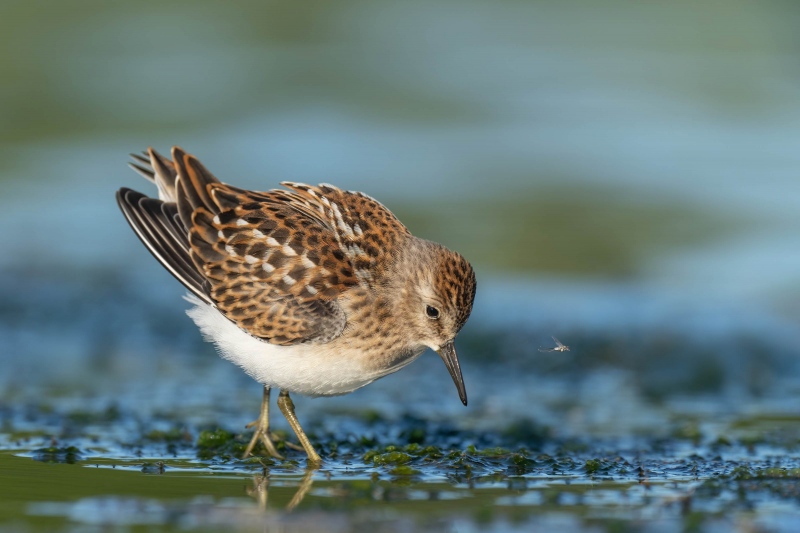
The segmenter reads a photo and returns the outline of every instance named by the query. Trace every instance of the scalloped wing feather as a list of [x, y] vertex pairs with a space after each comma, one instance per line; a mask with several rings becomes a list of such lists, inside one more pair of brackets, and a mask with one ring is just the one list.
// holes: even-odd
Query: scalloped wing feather
[[[180, 266], [184, 279], [201, 279], [202, 292], [226, 317], [253, 336], [272, 343], [286, 345], [307, 342], [328, 342], [341, 334], [348, 320], [337, 300], [349, 289], [358, 287], [368, 292], [379, 281], [390, 261], [387, 255], [397, 240], [410, 235], [407, 229], [379, 202], [361, 193], [342, 190], [326, 184], [315, 186], [287, 182], [282, 184], [290, 190], [248, 191], [221, 183], [193, 156], [175, 147], [170, 161], [150, 148], [143, 156], [135, 156], [135, 170], [157, 185], [168, 216], [150, 217], [152, 224], [161, 225], [152, 232], [155, 237], [168, 231], [188, 258], [170, 262], [166, 253], [156, 257], [175, 275], [175, 265]], [[155, 212], [159, 200], [141, 204]], [[136, 204], [125, 213], [130, 218], [140, 207]], [[196, 281], [192, 288], [199, 294]]]

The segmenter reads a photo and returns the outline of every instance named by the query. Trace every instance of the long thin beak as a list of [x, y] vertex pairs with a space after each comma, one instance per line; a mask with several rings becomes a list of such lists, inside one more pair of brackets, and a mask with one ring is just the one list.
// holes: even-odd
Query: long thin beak
[[453, 341], [450, 341], [443, 345], [437, 352], [443, 360], [453, 380], [458, 391], [459, 396], [462, 402], [466, 407], [467, 403], [467, 396], [458, 358], [456, 352]]

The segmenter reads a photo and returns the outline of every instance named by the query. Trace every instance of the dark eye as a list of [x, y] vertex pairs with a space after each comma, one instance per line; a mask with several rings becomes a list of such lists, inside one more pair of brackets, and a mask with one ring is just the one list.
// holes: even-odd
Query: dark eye
[[434, 319], [438, 319], [440, 314], [439, 310], [429, 305], [427, 306], [426, 307], [426, 313], [429, 318]]

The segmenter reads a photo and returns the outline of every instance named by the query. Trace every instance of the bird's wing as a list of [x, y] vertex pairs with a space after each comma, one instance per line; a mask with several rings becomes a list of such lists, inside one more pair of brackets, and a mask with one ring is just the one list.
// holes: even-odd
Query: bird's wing
[[194, 211], [190, 241], [195, 261], [202, 268], [211, 285], [210, 296], [224, 314], [258, 337], [267, 338], [272, 342], [290, 344], [301, 340], [329, 341], [340, 334], [346, 323], [346, 318], [337, 301], [344, 292], [354, 287], [370, 288], [382, 275], [394, 239], [407, 235], [408, 231], [385, 207], [367, 196], [324, 185], [315, 187], [293, 183], [284, 183], [290, 190], [251, 192], [216, 183], [207, 188], [214, 205], [211, 210], [201, 206]]
[[340, 252], [350, 264], [359, 283], [366, 288], [372, 287], [377, 280], [385, 274], [386, 269], [391, 263], [391, 255], [398, 242], [410, 236], [410, 232], [389, 210], [376, 200], [360, 192], [345, 191], [327, 184], [312, 186], [284, 181], [282, 185], [291, 189], [289, 204], [295, 209], [319, 221], [332, 235]]
[[208, 294], [209, 284], [192, 260], [188, 242], [188, 232], [180, 220], [175, 203], [168, 203], [148, 197], [134, 190], [123, 188], [117, 192], [118, 205], [134, 231], [143, 243], [158, 261], [191, 292], [207, 303], [212, 303]]
[[[382, 273], [380, 260], [385, 258], [387, 241], [409, 233], [390, 212], [371, 198], [325, 185], [314, 187], [298, 184], [285, 184], [291, 189], [262, 192], [245, 191], [219, 182], [193, 157], [174, 147], [171, 161], [151, 160], [152, 169], [157, 165], [174, 171], [176, 178], [167, 184], [175, 202], [164, 203], [175, 217], [156, 220], [154, 234], [169, 231], [181, 252], [183, 275], [166, 254], [154, 254], [170, 271], [197, 295], [216, 306], [225, 316], [251, 335], [272, 343], [286, 345], [307, 342], [327, 342], [341, 335], [347, 318], [337, 299], [352, 286], [369, 286]], [[137, 232], [149, 249], [166, 247], [149, 232]], [[125, 213], [130, 222], [142, 211], [137, 201]], [[185, 232], [175, 237], [174, 226]], [[141, 166], [145, 176], [151, 169]]]

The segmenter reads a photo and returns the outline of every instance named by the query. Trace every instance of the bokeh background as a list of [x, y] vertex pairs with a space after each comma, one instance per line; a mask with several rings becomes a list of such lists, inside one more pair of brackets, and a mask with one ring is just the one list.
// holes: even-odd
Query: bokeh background
[[[324, 182], [366, 192], [389, 206], [414, 233], [440, 242], [466, 255], [479, 273], [475, 310], [458, 343], [471, 404], [464, 410], [440, 360], [430, 352], [405, 370], [351, 395], [327, 400], [296, 399], [301, 419], [323, 425], [330, 415], [369, 408], [389, 417], [410, 413], [484, 431], [496, 431], [523, 419], [559, 435], [652, 435], [680, 431], [690, 420], [710, 439], [730, 420], [794, 416], [800, 406], [800, 43], [800, 5], [790, 1], [666, 2], [576, 1], [238, 2], [3, 1], [0, 23], [0, 399], [8, 405], [42, 401], [57, 409], [103, 410], [111, 406], [143, 417], [169, 409], [190, 421], [239, 427], [256, 415], [260, 387], [215, 355], [183, 312], [182, 288], [153, 260], [130, 231], [113, 199], [122, 185], [153, 193], [149, 185], [126, 167], [127, 153], [153, 146], [165, 153], [176, 143], [199, 157], [221, 180], [252, 189], [273, 189], [279, 181]], [[541, 354], [553, 334], [573, 348], [569, 353]]]

